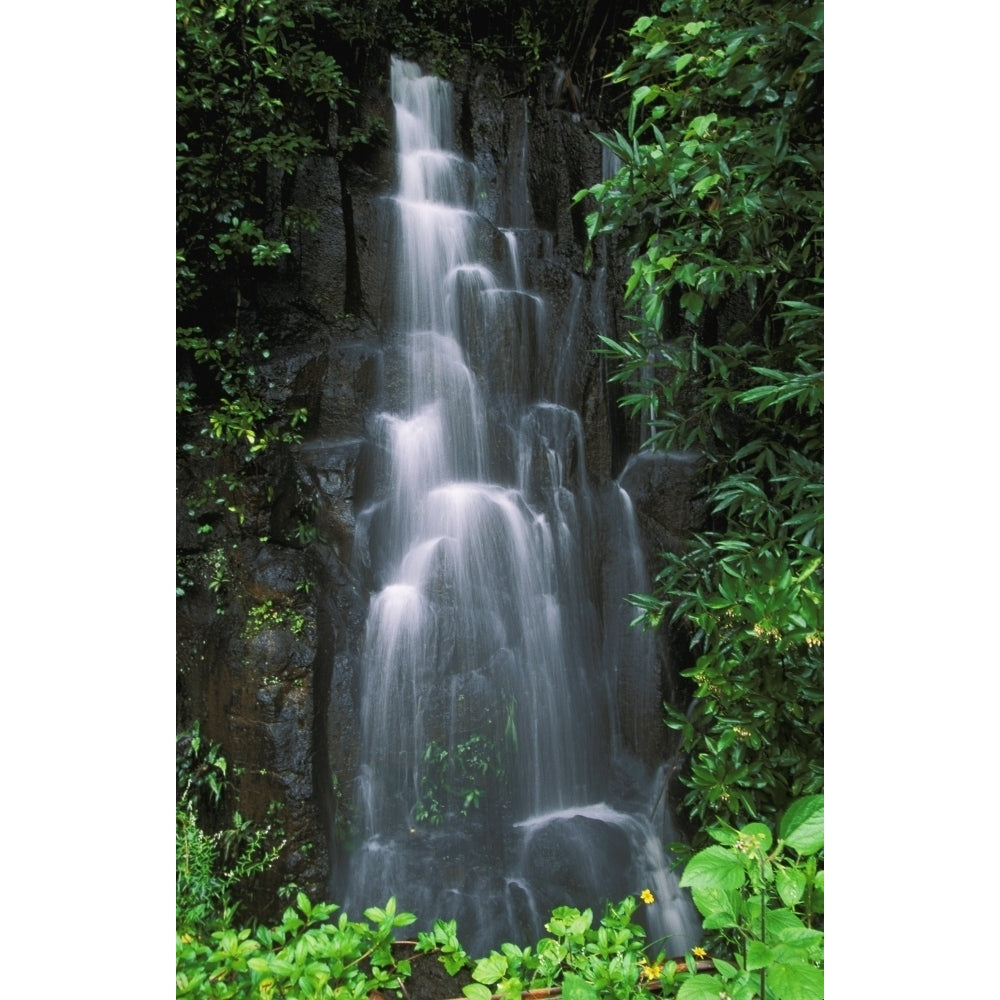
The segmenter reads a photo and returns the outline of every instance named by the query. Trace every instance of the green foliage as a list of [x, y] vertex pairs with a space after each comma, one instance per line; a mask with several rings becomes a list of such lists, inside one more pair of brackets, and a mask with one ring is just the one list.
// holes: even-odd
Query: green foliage
[[176, 873], [176, 916], [178, 931], [194, 933], [232, 918], [237, 897], [275, 865], [285, 845], [282, 830], [271, 822], [262, 827], [242, 816], [238, 810], [220, 827], [209, 833], [210, 819], [218, 817], [224, 795], [231, 788], [228, 765], [219, 744], [204, 740], [200, 731], [200, 722], [196, 721], [191, 728], [177, 736]]
[[258, 365], [270, 355], [262, 332], [245, 329], [244, 308], [251, 303], [259, 269], [277, 266], [291, 251], [290, 239], [311, 222], [298, 207], [286, 206], [282, 220], [265, 223], [265, 198], [268, 182], [292, 173], [307, 157], [330, 149], [325, 130], [330, 107], [353, 105], [354, 93], [335, 58], [319, 44], [335, 14], [325, 3], [290, 0], [179, 0], [177, 7], [177, 288], [179, 369], [177, 415], [200, 417], [200, 449], [188, 439], [191, 421], [182, 422], [180, 438], [185, 449], [211, 459], [224, 447], [250, 461], [275, 442], [298, 442], [305, 412], [279, 413], [266, 400]]
[[291, 606], [276, 606], [272, 599], [267, 599], [251, 607], [247, 614], [247, 620], [243, 632], [244, 638], [252, 638], [267, 629], [287, 629], [297, 637], [301, 636], [306, 624], [306, 617]]
[[[821, 1000], [823, 994], [823, 931], [814, 925], [823, 909], [823, 796], [810, 796], [793, 802], [782, 818], [775, 837], [770, 827], [754, 822], [738, 830], [723, 824], [710, 831], [715, 844], [691, 857], [681, 879], [704, 917], [705, 930], [721, 943], [709, 961], [704, 947], [669, 958], [660, 945], [653, 956], [643, 926], [633, 921], [638, 905], [656, 902], [649, 889], [607, 907], [596, 927], [592, 909], [556, 907], [545, 927], [548, 935], [526, 947], [507, 942], [475, 961], [460, 944], [455, 921], [436, 920], [431, 930], [417, 933], [416, 955], [436, 955], [450, 976], [468, 968], [473, 982], [462, 988], [467, 1000], [489, 1000], [493, 995], [518, 1000], [524, 991], [556, 988], [571, 1000], [637, 1000], [658, 995], [685, 1000], [725, 997], [737, 1000]], [[176, 959], [178, 996], [323, 998], [361, 1000], [375, 991], [406, 996], [412, 961], [397, 957], [392, 948], [396, 930], [416, 922], [414, 914], [397, 912], [395, 899], [364, 911], [365, 922], [352, 922], [332, 904], [314, 904], [301, 892], [276, 927], [237, 928], [228, 909], [214, 925], [178, 925]]]
[[343, 912], [335, 921], [331, 919], [338, 906], [322, 903], [312, 904], [304, 893], [297, 894], [296, 907], [287, 908], [278, 926], [235, 929], [226, 924], [208, 934], [178, 930], [176, 946], [176, 984], [178, 997], [205, 998], [285, 997], [291, 1000], [325, 997], [340, 1000], [362, 1000], [374, 991], [400, 995], [403, 981], [411, 973], [409, 960], [396, 961], [391, 950], [395, 929], [413, 924], [415, 915], [396, 911], [395, 899], [390, 898], [384, 908], [372, 907], [365, 911], [366, 922], [349, 921]]
[[771, 828], [761, 823], [751, 823], [738, 830], [726, 824], [708, 831], [717, 843], [695, 854], [686, 865], [680, 884], [691, 889], [693, 900], [703, 916], [705, 931], [717, 931], [731, 947], [733, 962], [715, 958], [715, 975], [697, 977], [699, 985], [685, 984], [676, 995], [682, 1000], [727, 994], [735, 1000], [750, 1000], [757, 997], [778, 1000], [823, 1000], [823, 931], [814, 926], [823, 909], [823, 872], [819, 865], [823, 844], [823, 795], [813, 795], [794, 801], [782, 817], [776, 843]]
[[[217, 596], [217, 613], [223, 614], [222, 597], [230, 584], [232, 568], [230, 561], [231, 549], [224, 546], [217, 546], [195, 553], [178, 557], [178, 575], [177, 596], [182, 596], [200, 586]], [[210, 534], [213, 529], [211, 522], [206, 521], [198, 527], [198, 534]], [[229, 509], [237, 513], [237, 517], [242, 518], [242, 510], [234, 506]], [[196, 513], [192, 509], [191, 516]]]
[[407, 57], [429, 59], [429, 70], [448, 79], [469, 54], [474, 59], [493, 63], [509, 73], [521, 73], [525, 79], [533, 79], [545, 62], [559, 60], [565, 62], [583, 78], [598, 49], [611, 47], [616, 41], [613, 24], [608, 24], [608, 15], [590, 0], [542, 0], [530, 6], [512, 5], [495, 0], [440, 0], [433, 4], [416, 4], [401, 0], [390, 0], [385, 6], [381, 39], [390, 39], [395, 51]]
[[177, 736], [176, 775], [178, 789], [195, 803], [201, 802], [213, 807], [218, 806], [225, 789], [229, 787], [228, 764], [219, 744], [202, 739], [200, 720], [195, 720], [191, 727]]
[[521, 11], [520, 16], [514, 27], [514, 32], [517, 43], [524, 56], [525, 61], [531, 74], [536, 75], [541, 65], [544, 41], [541, 31], [536, 27], [530, 10], [526, 8]]
[[625, 291], [634, 326], [622, 342], [602, 336], [603, 352], [616, 366], [612, 378], [628, 387], [621, 404], [647, 424], [649, 448], [697, 452], [703, 458], [708, 525], [682, 554], [665, 553], [653, 594], [631, 596], [647, 627], [670, 620], [688, 632], [696, 664], [685, 672], [695, 691], [689, 710], [667, 705], [667, 724], [679, 731], [691, 762], [684, 805], [699, 824], [717, 817], [735, 823], [774, 816], [794, 798], [822, 788], [823, 493], [822, 256], [822, 4], [723, 3], [716, 0], [665, 0], [658, 16], [642, 16], [631, 30], [634, 50], [613, 76], [633, 91], [624, 131], [598, 138], [622, 160], [618, 175], [575, 196], [597, 200], [587, 219], [590, 236], [618, 233], [633, 263]]
[[[563, 995], [580, 1000], [606, 999], [625, 1000], [650, 996], [654, 986], [665, 996], [672, 996], [697, 967], [693, 955], [688, 955], [684, 961], [669, 959], [661, 949], [650, 959], [644, 928], [632, 920], [638, 905], [637, 900], [630, 896], [616, 904], [608, 904], [596, 928], [592, 910], [564, 906], [556, 908], [545, 927], [549, 934], [532, 947], [521, 947], [508, 943], [474, 964], [472, 975], [475, 982], [462, 989], [468, 1000], [488, 1000], [493, 994], [516, 1000], [525, 991], [560, 987]], [[645, 904], [656, 900], [648, 889], [640, 895]]]
[[177, 5], [178, 221], [181, 307], [189, 306], [206, 288], [211, 276], [240, 265], [266, 266], [290, 251], [280, 235], [265, 236], [259, 212], [264, 202], [259, 185], [263, 168], [290, 174], [308, 156], [325, 150], [325, 111], [339, 102], [353, 104], [354, 94], [335, 59], [315, 44], [324, 24], [335, 15], [325, 3], [297, 3], [292, 0], [229, 0], [220, 4], [194, 0], [179, 0]]
[[487, 783], [488, 776], [498, 779], [503, 775], [499, 752], [494, 742], [479, 734], [474, 734], [448, 752], [448, 748], [433, 740], [429, 742], [424, 752], [420, 780], [420, 798], [414, 810], [414, 820], [436, 826], [441, 825], [449, 814], [468, 816], [470, 810], [479, 808]]
[[462, 968], [472, 968], [473, 961], [461, 944], [457, 935], [457, 925], [455, 920], [446, 921], [437, 919], [431, 932], [418, 932], [416, 950], [418, 954], [437, 953], [439, 960], [449, 974], [455, 976]]

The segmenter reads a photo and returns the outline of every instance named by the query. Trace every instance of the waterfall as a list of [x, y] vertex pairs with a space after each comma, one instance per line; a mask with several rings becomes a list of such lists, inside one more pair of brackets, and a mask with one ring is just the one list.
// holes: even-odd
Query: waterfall
[[[644, 580], [630, 505], [616, 486], [598, 496], [588, 480], [580, 415], [570, 407], [565, 365], [554, 354], [551, 310], [522, 269], [517, 239], [531, 216], [524, 180], [525, 147], [515, 156], [519, 203], [504, 210], [513, 226], [501, 230], [472, 210], [474, 170], [454, 149], [451, 85], [394, 58], [390, 78], [396, 119], [398, 186], [391, 205], [394, 216], [391, 314], [383, 318], [390, 368], [371, 428], [372, 494], [359, 499], [357, 557], [372, 590], [360, 674], [361, 742], [355, 806], [359, 831], [342, 886], [345, 907], [352, 916], [393, 896], [427, 926], [436, 918], [457, 919], [460, 939], [470, 952], [484, 954], [504, 941], [537, 941], [552, 908], [563, 904], [594, 907], [650, 887], [658, 900], [638, 914], [668, 954], [680, 954], [698, 938], [698, 925], [663, 852], [663, 825], [653, 825], [659, 779], [630, 749], [629, 727], [642, 717], [660, 723], [656, 660], [649, 637], [629, 629], [622, 597]], [[581, 294], [576, 285], [566, 323], [575, 323]]]

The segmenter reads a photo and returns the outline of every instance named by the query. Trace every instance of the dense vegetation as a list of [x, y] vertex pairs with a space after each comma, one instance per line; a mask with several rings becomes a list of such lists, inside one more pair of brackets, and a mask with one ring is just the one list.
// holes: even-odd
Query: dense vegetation
[[625, 341], [603, 338], [619, 379], [629, 387], [623, 403], [648, 425], [648, 448], [694, 451], [703, 461], [708, 525], [683, 553], [665, 553], [653, 595], [632, 595], [649, 627], [667, 620], [686, 629], [697, 660], [688, 672], [694, 695], [691, 705], [667, 705], [667, 724], [680, 732], [690, 760], [684, 803], [696, 822], [772, 819], [795, 798], [822, 789], [823, 493], [822, 244], [823, 57], [821, 4], [665, 0], [661, 15], [640, 17], [631, 32], [636, 47], [614, 74], [633, 94], [624, 130], [602, 138], [623, 163], [617, 176], [590, 189], [599, 207], [588, 218], [591, 234], [624, 233], [623, 248], [633, 263], [625, 294], [633, 325]]
[[517, 1000], [525, 990], [559, 990], [580, 1000], [651, 998], [652, 990], [684, 1000], [772, 998], [776, 1000], [820, 1000], [823, 995], [823, 932], [817, 925], [823, 911], [823, 796], [809, 796], [792, 803], [776, 828], [753, 822], [740, 829], [722, 823], [711, 828], [712, 845], [692, 856], [682, 877], [704, 919], [707, 944], [678, 957], [664, 941], [648, 941], [645, 929], [633, 920], [638, 906], [656, 901], [650, 889], [608, 905], [596, 925], [593, 910], [557, 907], [546, 925], [547, 936], [530, 945], [508, 943], [476, 960], [463, 949], [455, 921], [436, 920], [431, 930], [417, 933], [415, 946], [397, 947], [398, 931], [416, 922], [416, 915], [398, 911], [395, 900], [365, 909], [364, 921], [351, 920], [333, 904], [313, 903], [299, 891], [277, 925], [241, 924], [231, 894], [240, 883], [266, 872], [279, 855], [270, 827], [259, 829], [233, 813], [231, 822], [208, 834], [202, 817], [217, 811], [228, 787], [227, 762], [218, 745], [203, 740], [197, 726], [178, 739], [176, 979], [177, 997], [363, 1000], [374, 993], [406, 996], [417, 959], [439, 962], [469, 1000], [489, 1000], [495, 994]]
[[[705, 919], [708, 951], [675, 962], [633, 922], [636, 898], [609, 906], [596, 927], [591, 911], [557, 910], [537, 945], [509, 945], [477, 962], [465, 953], [451, 924], [419, 937], [419, 951], [471, 976], [469, 1000], [557, 985], [580, 1000], [645, 996], [655, 982], [667, 997], [804, 1000], [822, 996], [822, 366], [822, 5], [808, 2], [764, 4], [746, 0], [665, 0], [659, 13], [638, 17], [624, 45], [612, 3], [546, 1], [514, 11], [492, 0], [425, 5], [386, 0], [375, 20], [365, 4], [332, 5], [292, 0], [178, 0], [178, 446], [205, 471], [203, 487], [187, 499], [201, 529], [211, 532], [220, 515], [238, 536], [243, 520], [242, 492], [252, 484], [263, 456], [298, 439], [309, 414], [274, 410], [258, 371], [270, 348], [254, 311], [255, 277], [286, 262], [299, 232], [316, 221], [288, 201], [287, 178], [313, 153], [330, 153], [329, 114], [339, 115], [342, 154], [378, 134], [380, 123], [356, 116], [358, 81], [389, 39], [400, 54], [431, 56], [441, 72], [460, 55], [500, 62], [528, 88], [545, 62], [559, 59], [573, 82], [572, 100], [614, 107], [613, 94], [629, 95], [620, 128], [602, 139], [622, 161], [618, 175], [578, 195], [588, 205], [590, 235], [614, 238], [632, 263], [626, 294], [633, 320], [628, 338], [603, 340], [631, 413], [646, 423], [649, 448], [695, 451], [703, 462], [708, 525], [683, 553], [665, 553], [653, 593], [632, 596], [645, 626], [685, 629], [694, 653], [689, 704], [667, 705], [667, 724], [679, 732], [688, 760], [684, 806], [699, 831], [682, 876]], [[282, 846], [280, 827], [249, 823], [237, 810], [221, 748], [202, 740], [196, 726], [178, 740], [177, 873], [177, 996], [206, 997], [366, 997], [372, 990], [399, 993], [411, 968], [390, 947], [395, 930], [413, 921], [390, 900], [355, 922], [285, 886], [294, 902], [276, 927], [241, 925], [235, 904], [274, 863]], [[220, 564], [207, 586], [222, 586], [226, 568]]]

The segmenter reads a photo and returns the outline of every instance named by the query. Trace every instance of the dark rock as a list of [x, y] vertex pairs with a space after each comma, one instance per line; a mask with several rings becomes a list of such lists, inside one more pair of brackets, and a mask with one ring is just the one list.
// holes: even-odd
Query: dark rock
[[701, 458], [696, 452], [657, 452], [643, 451], [632, 457], [619, 478], [621, 486], [630, 495], [645, 533], [652, 547], [651, 555], [663, 551], [680, 552], [685, 538], [704, 523], [705, 513], [704, 504], [697, 494], [703, 482], [701, 478], [703, 463]]

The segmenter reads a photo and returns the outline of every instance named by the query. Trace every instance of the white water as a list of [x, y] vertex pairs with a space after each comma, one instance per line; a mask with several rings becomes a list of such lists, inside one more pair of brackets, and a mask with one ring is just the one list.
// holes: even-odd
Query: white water
[[[377, 491], [358, 515], [359, 564], [366, 567], [375, 589], [368, 614], [361, 680], [362, 744], [356, 803], [363, 839], [350, 858], [344, 905], [353, 915], [392, 896], [427, 926], [436, 918], [458, 918], [459, 937], [468, 950], [481, 955], [504, 940], [532, 943], [555, 905], [593, 906], [651, 887], [658, 900], [641, 915], [669, 954], [679, 954], [699, 936], [691, 905], [680, 895], [661, 846], [665, 828], [650, 821], [657, 778], [627, 750], [644, 719], [659, 725], [657, 662], [649, 638], [630, 628], [623, 596], [644, 583], [630, 504], [616, 487], [596, 499], [588, 483], [580, 416], [567, 406], [568, 382], [562, 358], [553, 364], [548, 303], [530, 287], [521, 265], [518, 234], [530, 224], [523, 146], [516, 151], [506, 216], [517, 227], [500, 232], [472, 210], [472, 167], [453, 152], [451, 88], [408, 63], [393, 60], [391, 85], [396, 114], [398, 166], [393, 314], [386, 331], [398, 374], [373, 425]], [[450, 774], [448, 787], [430, 788], [429, 747], [460, 761], [474, 743], [496, 755], [483, 772]], [[502, 250], [492, 263], [481, 250], [493, 235]], [[576, 286], [565, 324], [576, 323], [580, 291]], [[418, 818], [433, 798], [438, 825]], [[470, 807], [463, 796], [472, 787], [479, 797]], [[613, 526], [615, 540], [598, 546]]]

